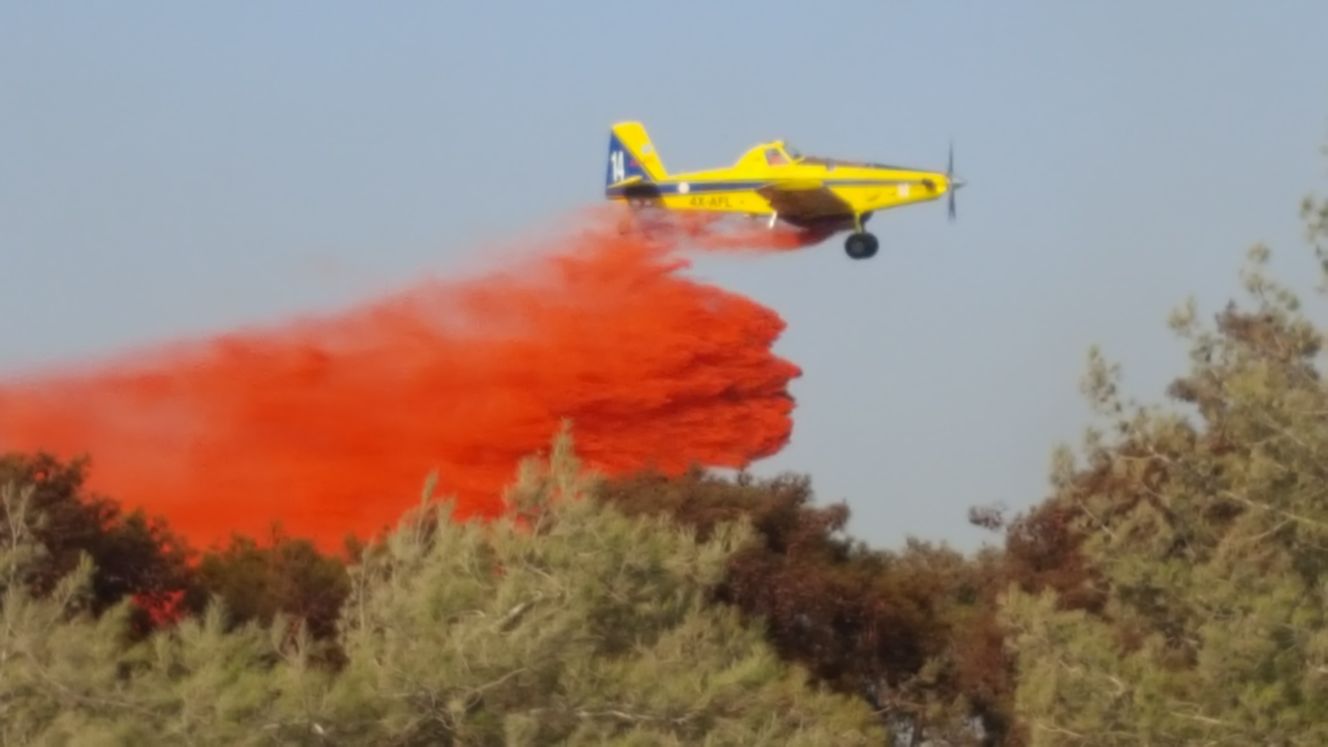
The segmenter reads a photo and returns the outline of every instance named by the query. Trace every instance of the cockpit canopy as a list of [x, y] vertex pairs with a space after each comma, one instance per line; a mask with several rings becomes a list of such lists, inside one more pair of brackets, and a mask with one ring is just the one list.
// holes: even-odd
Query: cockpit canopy
[[804, 159], [800, 151], [791, 145], [783, 141], [775, 141], [766, 150], [767, 161], [773, 165], [785, 163], [796, 163]]
[[802, 154], [798, 150], [782, 140], [778, 140], [764, 146], [764, 157], [767, 165], [776, 166], [796, 163], [802, 160]]
[[782, 166], [797, 163], [803, 160], [802, 154], [795, 148], [780, 140], [776, 140], [753, 147], [738, 160], [738, 165], [752, 166], [756, 165], [775, 166]]
[[749, 165], [781, 166], [793, 164], [821, 165], [832, 169], [836, 167], [855, 167], [904, 170], [905, 167], [853, 160], [804, 155], [800, 150], [783, 140], [776, 140], [753, 147], [738, 161], [739, 165]]

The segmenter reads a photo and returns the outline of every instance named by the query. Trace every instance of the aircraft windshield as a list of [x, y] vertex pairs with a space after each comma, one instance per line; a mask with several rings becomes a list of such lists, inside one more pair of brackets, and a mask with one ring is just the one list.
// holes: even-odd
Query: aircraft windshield
[[793, 146], [785, 142], [784, 147], [785, 151], [792, 161], [800, 161], [803, 157], [800, 151]]

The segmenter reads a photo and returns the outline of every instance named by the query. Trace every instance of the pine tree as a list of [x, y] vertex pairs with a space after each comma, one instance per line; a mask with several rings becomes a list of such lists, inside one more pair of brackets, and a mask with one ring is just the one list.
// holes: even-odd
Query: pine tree
[[[229, 625], [223, 604], [137, 643], [125, 637], [127, 602], [95, 617], [84, 604], [93, 567], [86, 559], [48, 597], [34, 597], [23, 573], [42, 548], [28, 529], [20, 495], [6, 492], [10, 530], [0, 539], [0, 576], [5, 600], [0, 612], [0, 735], [6, 743], [265, 744], [798, 744], [880, 744], [886, 738], [866, 704], [810, 686], [805, 671], [781, 661], [755, 625], [745, 623], [736, 611], [706, 604], [728, 558], [751, 538], [750, 529], [737, 522], [716, 527], [705, 541], [663, 518], [628, 517], [594, 500], [592, 479], [581, 472], [564, 433], [547, 462], [528, 461], [511, 493], [512, 515], [487, 524], [451, 521], [448, 504], [427, 498], [388, 537], [367, 547], [350, 571], [351, 588], [334, 641], [319, 643], [281, 614], [270, 624]], [[322, 645], [337, 645], [343, 654], [335, 668], [319, 653]]]
[[[1017, 707], [1034, 744], [1328, 744], [1328, 417], [1328, 389], [1318, 369], [1323, 335], [1303, 312], [1298, 297], [1267, 276], [1268, 249], [1255, 246], [1243, 278], [1253, 308], [1227, 307], [1211, 327], [1199, 323], [1193, 302], [1173, 315], [1172, 325], [1191, 347], [1191, 370], [1169, 389], [1186, 409], [1126, 404], [1118, 393], [1119, 371], [1094, 350], [1084, 388], [1112, 425], [1111, 433], [1089, 432], [1085, 465], [1075, 465], [1068, 453], [1058, 454], [1053, 503], [1073, 513], [1083, 540], [1079, 550], [1092, 568], [1100, 604], [1070, 604], [1049, 588], [1038, 594], [1013, 589], [1002, 610], [1018, 660]], [[1305, 211], [1320, 249], [1328, 234], [1328, 208], [1308, 202]]]
[[[112, 499], [85, 490], [87, 459], [62, 461], [49, 454], [0, 454], [0, 486], [11, 483], [29, 486], [29, 510], [42, 516], [40, 525], [33, 527], [37, 540], [47, 549], [40, 564], [30, 567], [32, 585], [38, 594], [52, 590], [61, 578], [75, 569], [83, 552], [92, 558], [96, 570], [92, 578], [91, 609], [98, 612], [131, 595], [139, 602], [133, 611], [136, 631], [143, 633], [152, 626], [152, 613], [167, 611], [190, 588], [189, 552], [184, 540], [168, 530], [161, 519], [151, 519], [141, 511], [126, 512]], [[0, 507], [0, 523], [6, 520]]]
[[1001, 743], [1008, 726], [1011, 667], [1002, 650], [994, 603], [1003, 569], [999, 553], [987, 552], [968, 558], [948, 548], [911, 539], [898, 551], [871, 549], [842, 533], [850, 513], [844, 504], [817, 507], [808, 477], [788, 474], [762, 480], [743, 474], [730, 480], [697, 468], [677, 477], [645, 472], [604, 481], [596, 494], [629, 514], [663, 515], [695, 529], [703, 538], [716, 526], [739, 518], [749, 521], [757, 537], [728, 559], [726, 576], [714, 591], [716, 602], [733, 605], [753, 619], [763, 621], [768, 639], [783, 658], [805, 665], [816, 679], [841, 692], [856, 694], [870, 704], [903, 744], [955, 745]]

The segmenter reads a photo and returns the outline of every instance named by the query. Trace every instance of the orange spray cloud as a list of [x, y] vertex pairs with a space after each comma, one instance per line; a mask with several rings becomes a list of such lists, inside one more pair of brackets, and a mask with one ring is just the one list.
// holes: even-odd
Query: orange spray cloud
[[[461, 283], [428, 282], [346, 313], [147, 351], [92, 370], [0, 383], [0, 450], [48, 450], [62, 455], [91, 454], [90, 487], [162, 516], [194, 543], [207, 544], [233, 533], [262, 534], [274, 521], [331, 549], [349, 532], [363, 537], [390, 525], [415, 499], [427, 473], [438, 470], [441, 491], [457, 496], [461, 516], [491, 516], [503, 510], [501, 494], [520, 458], [545, 447], [563, 418], [571, 418], [579, 454], [591, 466], [612, 474], [648, 466], [676, 472], [692, 463], [736, 467], [778, 451], [789, 438], [793, 403], [786, 386], [800, 371], [770, 350], [784, 326], [777, 314], [741, 296], [686, 278], [674, 244], [594, 228], [556, 241], [512, 271]], [[753, 245], [739, 234], [717, 243], [724, 246]], [[774, 245], [789, 248], [797, 242], [780, 238]]]

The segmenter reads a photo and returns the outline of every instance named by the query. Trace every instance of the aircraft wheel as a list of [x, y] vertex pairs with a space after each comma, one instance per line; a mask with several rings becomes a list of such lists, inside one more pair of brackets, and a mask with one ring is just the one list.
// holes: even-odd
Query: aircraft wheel
[[845, 250], [849, 257], [856, 259], [868, 259], [877, 253], [879, 244], [877, 239], [873, 234], [865, 232], [857, 232], [849, 235], [845, 242]]

